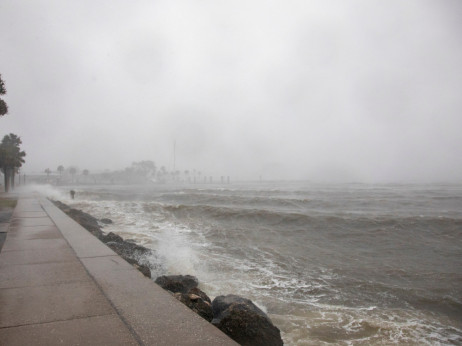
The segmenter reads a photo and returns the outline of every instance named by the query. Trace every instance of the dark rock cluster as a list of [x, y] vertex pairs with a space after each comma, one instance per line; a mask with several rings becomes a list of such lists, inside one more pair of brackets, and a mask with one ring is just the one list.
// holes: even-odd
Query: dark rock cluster
[[98, 221], [100, 221], [105, 224], [112, 223], [112, 220], [108, 219], [99, 220], [89, 214], [77, 209], [72, 208], [65, 204], [59, 201], [53, 201], [54, 204], [69, 216], [103, 242], [115, 252], [140, 271], [144, 276], [151, 278], [151, 269], [145, 263], [141, 263], [141, 259], [145, 258], [148, 256], [154, 256], [154, 251], [130, 241], [125, 240], [121, 237], [111, 232], [105, 235]]
[[91, 215], [80, 210], [72, 208], [65, 204], [59, 201], [53, 201], [54, 204], [69, 216], [86, 229], [94, 235], [100, 239], [103, 235], [103, 232], [99, 224], [97, 219]]
[[136, 244], [125, 240], [121, 237], [111, 232], [106, 235], [102, 236], [101, 240], [115, 252], [129, 263], [139, 270], [144, 276], [151, 278], [151, 271], [149, 267], [145, 264], [141, 264], [139, 259], [145, 256], [152, 255], [152, 250]]
[[197, 287], [199, 283], [197, 278], [193, 276], [189, 275], [172, 275], [170, 276], [160, 276], [156, 278], [155, 282], [164, 289], [174, 293], [188, 293], [192, 289]]
[[196, 277], [188, 275], [174, 275], [170, 276], [160, 276], [155, 281], [158, 285], [169, 292], [173, 293], [174, 297], [187, 306], [192, 310], [205, 319], [210, 322], [212, 321], [213, 317], [211, 301], [205, 292], [202, 291], [197, 287], [199, 283]]
[[213, 318], [212, 323], [235, 341], [242, 345], [278, 346], [283, 344], [279, 329], [275, 327], [267, 315], [250, 300], [236, 295], [229, 295], [225, 296], [218, 296], [212, 301]]
[[[270, 346], [278, 346], [283, 344], [279, 329], [273, 325], [269, 317], [250, 300], [236, 295], [217, 296], [212, 302], [205, 292], [198, 288], [199, 282], [196, 277], [189, 275], [158, 276], [155, 281], [159, 286], [168, 291], [177, 299], [206, 320], [210, 322], [241, 345]], [[106, 224], [112, 223], [111, 219], [103, 219], [99, 220], [87, 213], [70, 207], [59, 201], [52, 202], [82, 226], [98, 238], [129, 263], [135, 267], [146, 276], [151, 278], [151, 270], [147, 265], [140, 263], [140, 259], [155, 255], [154, 251], [137, 244], [131, 240], [125, 240], [118, 235], [111, 232], [107, 234], [103, 232], [99, 223]]]
[[278, 346], [283, 345], [280, 330], [274, 326], [269, 317], [250, 300], [236, 295], [217, 296], [211, 303], [210, 297], [198, 288], [198, 281], [196, 277], [188, 275], [173, 275], [171, 276], [160, 276], [154, 281], [163, 288], [173, 293], [174, 297], [180, 301], [202, 317], [213, 324], [241, 345], [272, 346]]

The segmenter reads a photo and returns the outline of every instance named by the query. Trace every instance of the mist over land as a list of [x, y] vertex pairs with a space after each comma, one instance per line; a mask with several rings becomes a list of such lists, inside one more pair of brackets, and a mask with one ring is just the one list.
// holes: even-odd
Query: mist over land
[[173, 169], [173, 146], [176, 141], [176, 169], [198, 169], [213, 176], [230, 176], [234, 179], [300, 179], [317, 181], [402, 182], [460, 182], [462, 175], [461, 96], [462, 86], [461, 3], [457, 1], [251, 1], [155, 1], [126, 2], [122, 1], [4, 1], [0, 5], [0, 71], [7, 88], [6, 100], [10, 113], [1, 119], [2, 134], [15, 133], [21, 136], [28, 157], [22, 172], [39, 172], [62, 165], [97, 171], [122, 169], [135, 161], [152, 160], [159, 166]]

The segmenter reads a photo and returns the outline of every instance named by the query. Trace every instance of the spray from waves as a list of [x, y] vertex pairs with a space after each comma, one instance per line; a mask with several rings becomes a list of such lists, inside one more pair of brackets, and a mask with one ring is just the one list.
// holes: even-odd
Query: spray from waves
[[120, 235], [126, 239], [131, 239], [144, 246], [157, 250], [157, 257], [152, 259], [146, 259], [147, 262], [161, 259], [162, 263], [156, 263], [152, 267], [158, 270], [157, 276], [174, 271], [182, 271], [191, 272], [197, 259], [194, 252], [187, 245], [187, 241], [183, 239], [184, 228], [178, 227], [166, 221], [164, 216], [160, 213], [160, 208], [156, 213], [152, 207], [146, 214], [145, 203], [136, 201], [130, 202], [120, 202], [106, 197], [101, 200], [94, 197], [99, 194], [96, 192], [83, 190], [73, 187], [77, 192], [75, 200], [70, 197], [69, 187], [54, 187], [50, 185], [29, 184], [21, 189], [30, 193], [38, 193], [51, 199], [60, 201], [74, 208], [79, 209], [90, 214], [98, 219], [109, 218], [114, 222], [109, 225], [101, 225], [105, 233], [113, 232]]
[[[169, 190], [164, 187], [143, 193], [122, 188], [104, 191], [78, 191], [79, 199], [69, 203], [98, 217], [110, 217], [115, 221], [110, 230], [161, 251], [168, 273], [196, 274], [210, 295], [234, 293], [248, 297], [267, 309], [273, 321], [282, 331], [285, 344], [389, 344], [396, 343], [419, 344], [457, 344], [462, 342], [462, 334], [457, 314], [461, 308], [457, 286], [460, 260], [460, 213], [454, 213], [458, 198], [434, 199], [423, 193], [412, 193], [419, 197], [415, 200], [400, 191], [395, 196], [387, 190], [385, 197], [380, 190], [371, 192], [376, 207], [367, 209], [367, 200], [362, 189], [357, 200], [349, 190], [344, 196], [334, 190], [336, 198], [321, 195], [312, 205], [325, 205], [326, 212], [303, 211], [314, 197], [305, 193], [294, 194], [280, 189], [274, 195], [272, 191], [247, 191], [233, 201], [232, 190], [207, 191], [205, 197], [203, 192]], [[290, 198], [300, 201], [307, 200], [303, 208], [286, 203]], [[349, 203], [348, 213], [338, 207], [345, 201]], [[272, 200], [268, 203], [262, 196], [266, 194]], [[420, 285], [426, 289], [412, 289]]]
[[34, 184], [29, 184], [25, 186], [21, 186], [21, 190], [25, 192], [32, 193], [38, 193], [44, 196], [46, 196], [52, 199], [64, 201], [66, 201], [70, 200], [70, 196], [68, 192], [66, 195], [63, 190], [57, 189], [54, 187], [50, 185]]
[[186, 235], [191, 231], [187, 228], [169, 223], [163, 223], [155, 234], [158, 240], [158, 245], [157, 250], [164, 260], [166, 264], [167, 272], [175, 274], [182, 274], [186, 273], [198, 276], [197, 267], [198, 269], [199, 259], [197, 253], [190, 245]]
[[187, 273], [196, 276], [200, 261], [195, 250], [190, 245], [187, 235], [192, 231], [183, 224], [172, 222], [165, 211], [161, 203], [138, 201], [123, 201], [107, 199], [94, 201], [93, 197], [94, 193], [87, 193], [78, 191], [78, 197], [75, 201], [67, 198], [65, 194], [52, 189], [44, 189], [40, 191], [56, 198], [63, 198], [66, 204], [89, 213], [98, 219], [109, 218], [114, 222], [109, 225], [104, 225], [103, 231], [116, 233], [126, 239], [131, 239], [144, 246], [154, 249], [162, 262], [159, 267], [162, 271], [154, 274], [158, 275]]

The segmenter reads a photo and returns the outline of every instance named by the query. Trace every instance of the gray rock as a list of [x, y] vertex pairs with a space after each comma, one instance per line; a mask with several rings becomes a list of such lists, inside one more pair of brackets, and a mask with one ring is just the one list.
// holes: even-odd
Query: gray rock
[[198, 286], [198, 280], [196, 277], [189, 275], [173, 275], [169, 276], [161, 276], [156, 278], [155, 282], [164, 289], [175, 293], [179, 292], [184, 294], [189, 293], [190, 290]]
[[178, 292], [174, 293], [174, 297], [180, 301], [192, 310], [209, 322], [212, 321], [213, 316], [211, 304], [203, 299], [199, 296], [195, 294], [190, 294], [192, 293], [186, 294]]
[[241, 345], [272, 346], [278, 346], [283, 344], [279, 329], [273, 325], [269, 317], [250, 300], [234, 295], [229, 295], [216, 297], [212, 303], [213, 318], [212, 323], [230, 337]]
[[191, 294], [199, 296], [201, 299], [211, 304], [211, 300], [208, 295], [197, 287], [193, 288], [188, 291], [188, 294]]

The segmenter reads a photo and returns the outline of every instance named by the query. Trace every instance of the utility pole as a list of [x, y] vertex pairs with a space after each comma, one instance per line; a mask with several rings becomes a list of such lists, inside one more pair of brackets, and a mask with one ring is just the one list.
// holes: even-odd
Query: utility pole
[[174, 140], [174, 144], [173, 157], [173, 171], [175, 171], [176, 167], [176, 140]]

